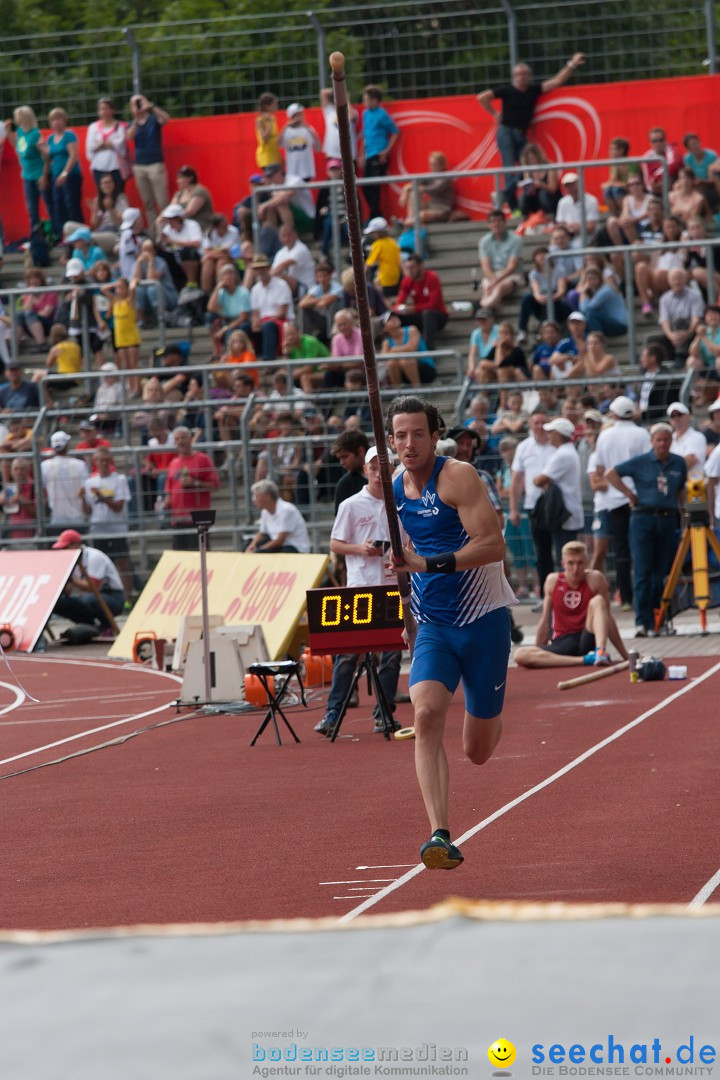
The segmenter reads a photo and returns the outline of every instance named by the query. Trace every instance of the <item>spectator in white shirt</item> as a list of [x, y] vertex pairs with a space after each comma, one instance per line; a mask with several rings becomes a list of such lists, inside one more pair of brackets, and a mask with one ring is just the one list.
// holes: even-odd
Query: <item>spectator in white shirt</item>
[[279, 236], [283, 246], [274, 257], [271, 269], [272, 276], [283, 278], [288, 284], [295, 299], [305, 294], [315, 284], [315, 264], [311, 253], [307, 245], [299, 239], [298, 234], [294, 227], [290, 225], [284, 225], [280, 228]]
[[72, 438], [65, 431], [55, 431], [50, 440], [53, 456], [41, 463], [41, 473], [43, 486], [50, 511], [50, 532], [56, 535], [69, 527], [85, 530], [86, 517], [80, 490], [88, 476], [88, 472], [85, 463], [77, 458], [69, 457], [67, 451]]
[[287, 282], [281, 277], [272, 277], [269, 259], [263, 255], [256, 255], [251, 264], [251, 269], [256, 272], [257, 280], [251, 290], [252, 317], [251, 326], [253, 341], [263, 360], [274, 360], [277, 356], [280, 337], [280, 330], [282, 322], [294, 320], [294, 310], [291, 290]]
[[[704, 465], [704, 473], [708, 482], [707, 500], [710, 513], [711, 524], [717, 533], [720, 526], [720, 443], [712, 451]], [[720, 414], [720, 398], [708, 408], [711, 416]]]
[[703, 475], [703, 469], [707, 455], [707, 441], [704, 435], [692, 426], [690, 413], [688, 407], [676, 400], [668, 406], [667, 414], [674, 431], [671, 446], [671, 452], [684, 458], [687, 466], [689, 479], [700, 479]]
[[251, 489], [255, 506], [261, 511], [258, 531], [245, 549], [248, 553], [309, 553], [310, 543], [306, 525], [301, 513], [295, 505], [280, 498], [278, 487], [273, 481], [266, 479], [255, 482]]
[[[567, 172], [561, 177], [561, 183], [565, 194], [560, 200], [557, 207], [555, 218], [557, 224], [562, 224], [573, 236], [575, 246], [579, 246], [581, 238], [581, 206], [579, 190], [579, 178], [577, 173]], [[584, 194], [584, 204], [586, 229], [588, 238], [592, 238], [596, 230], [599, 219], [599, 204], [597, 198], [589, 193]]]
[[[647, 430], [634, 424], [635, 406], [630, 398], [620, 394], [610, 403], [609, 412], [614, 419], [614, 424], [600, 432], [596, 445], [596, 475], [601, 479], [615, 466], [651, 449], [651, 441]], [[631, 510], [628, 499], [617, 489], [610, 485], [605, 494], [615, 555], [616, 581], [623, 609], [628, 610], [632, 608], [633, 594], [629, 537], [630, 515]], [[634, 490], [633, 480], [626, 477], [624, 482]]]
[[128, 507], [131, 497], [127, 476], [114, 470], [113, 456], [109, 448], [103, 447], [93, 454], [94, 472], [84, 483], [79, 493], [86, 513], [90, 518], [90, 530], [94, 546], [112, 559], [121, 575], [125, 592], [125, 599], [129, 599], [132, 593], [133, 579], [128, 540]]
[[[200, 253], [203, 239], [202, 228], [198, 222], [190, 218], [186, 218], [183, 208], [178, 203], [171, 203], [163, 212], [161, 218], [161, 229], [164, 243], [179, 260], [186, 277], [188, 289], [197, 289], [199, 278]], [[179, 302], [183, 303], [192, 298], [181, 293]]]
[[320, 139], [314, 128], [304, 120], [304, 107], [298, 103], [291, 103], [286, 112], [288, 122], [278, 136], [278, 145], [285, 149], [286, 161], [286, 172], [288, 176], [296, 176], [307, 182], [313, 181], [316, 175], [314, 151], [320, 149]]
[[524, 510], [530, 517], [536, 564], [541, 596], [546, 576], [553, 571], [552, 536], [548, 531], [539, 528], [531, 514], [542, 492], [533, 482], [534, 478], [543, 472], [550, 458], [556, 452], [543, 425], [548, 421], [548, 414], [541, 408], [535, 408], [529, 419], [530, 435], [517, 446], [512, 464], [510, 495], [510, 520], [516, 528], [520, 523], [520, 503], [522, 497]]
[[86, 153], [99, 193], [101, 176], [106, 173], [112, 174], [116, 184], [116, 190], [123, 191], [125, 183], [131, 172], [128, 155], [125, 123], [115, 119], [115, 106], [111, 97], [101, 97], [98, 101], [98, 120], [89, 126], [86, 139]]
[[678, 268], [670, 270], [668, 276], [669, 290], [660, 297], [658, 322], [664, 334], [670, 354], [674, 356], [677, 366], [681, 366], [687, 356], [697, 328], [702, 321], [705, 306], [702, 295], [696, 285], [693, 289], [688, 286], [688, 276], [685, 270]]
[[568, 515], [561, 528], [552, 533], [555, 556], [558, 566], [562, 565], [561, 550], [564, 544], [576, 540], [579, 532], [583, 528], [584, 518], [582, 502], [580, 457], [572, 442], [575, 430], [575, 426], [571, 420], [564, 417], [558, 417], [545, 424], [543, 429], [549, 434], [550, 442], [555, 451], [544, 466], [540, 474], [533, 478], [534, 485], [543, 490], [551, 483], [556, 484], [561, 493]]

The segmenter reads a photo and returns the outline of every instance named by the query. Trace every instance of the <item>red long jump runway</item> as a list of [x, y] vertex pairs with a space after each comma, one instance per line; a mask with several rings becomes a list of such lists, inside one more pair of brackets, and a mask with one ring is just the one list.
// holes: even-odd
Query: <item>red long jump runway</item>
[[[623, 674], [562, 694], [555, 689], [559, 673], [510, 671], [503, 738], [491, 762], [477, 769], [461, 755], [461, 701], [452, 707], [446, 740], [451, 770], [451, 812], [454, 837], [462, 837], [466, 864], [450, 873], [419, 871], [416, 851], [428, 831], [414, 772], [413, 741], [390, 742], [372, 734], [368, 703], [346, 717], [341, 738], [333, 745], [312, 732], [323, 705], [289, 714], [303, 742], [296, 746], [285, 733], [279, 748], [269, 728], [253, 749], [248, 744], [259, 723], [260, 715], [187, 716], [179, 722], [153, 728], [119, 745], [93, 750], [116, 736], [172, 717], [176, 685], [134, 667], [80, 667], [63, 677], [39, 658], [13, 665], [30, 692], [42, 698], [41, 683], [65, 686], [64, 698], [88, 693], [84, 704], [74, 700], [73, 726], [50, 708], [22, 704], [0, 718], [0, 740], [7, 740], [0, 775], [84, 748], [92, 752], [0, 781], [7, 822], [0, 845], [4, 884], [0, 898], [0, 926], [48, 928], [330, 915], [352, 919], [364, 909], [379, 913], [427, 906], [451, 894], [482, 898], [690, 902], [720, 867], [716, 830], [720, 798], [717, 716], [720, 665], [702, 657], [688, 660], [691, 682], [630, 685]], [[34, 755], [33, 748], [94, 727], [100, 732]], [[106, 714], [126, 713], [134, 721], [105, 729], [97, 709], [103, 700]], [[400, 706], [399, 719], [411, 723], [411, 707]], [[112, 690], [133, 696], [116, 707]]]

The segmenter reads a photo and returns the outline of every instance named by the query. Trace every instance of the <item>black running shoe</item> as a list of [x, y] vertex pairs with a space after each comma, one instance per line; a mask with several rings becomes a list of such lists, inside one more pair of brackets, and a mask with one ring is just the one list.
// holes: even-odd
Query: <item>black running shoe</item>
[[460, 865], [464, 860], [460, 851], [453, 843], [434, 833], [430, 840], [423, 845], [420, 850], [420, 858], [427, 869], [452, 869]]

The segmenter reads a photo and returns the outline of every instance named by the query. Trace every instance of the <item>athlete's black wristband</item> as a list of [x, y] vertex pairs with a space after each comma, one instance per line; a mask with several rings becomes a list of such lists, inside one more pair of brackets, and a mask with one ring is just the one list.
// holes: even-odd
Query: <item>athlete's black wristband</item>
[[426, 570], [430, 573], [454, 573], [456, 568], [456, 558], [454, 553], [448, 553], [443, 555], [426, 557]]

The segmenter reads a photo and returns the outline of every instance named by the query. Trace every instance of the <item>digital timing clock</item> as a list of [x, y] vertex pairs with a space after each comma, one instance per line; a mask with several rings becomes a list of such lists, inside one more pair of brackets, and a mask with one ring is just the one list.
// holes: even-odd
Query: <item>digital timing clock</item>
[[364, 586], [308, 590], [306, 594], [309, 643], [312, 652], [320, 654], [334, 654], [400, 650], [407, 647], [402, 637], [403, 623], [399, 589], [388, 586]]

